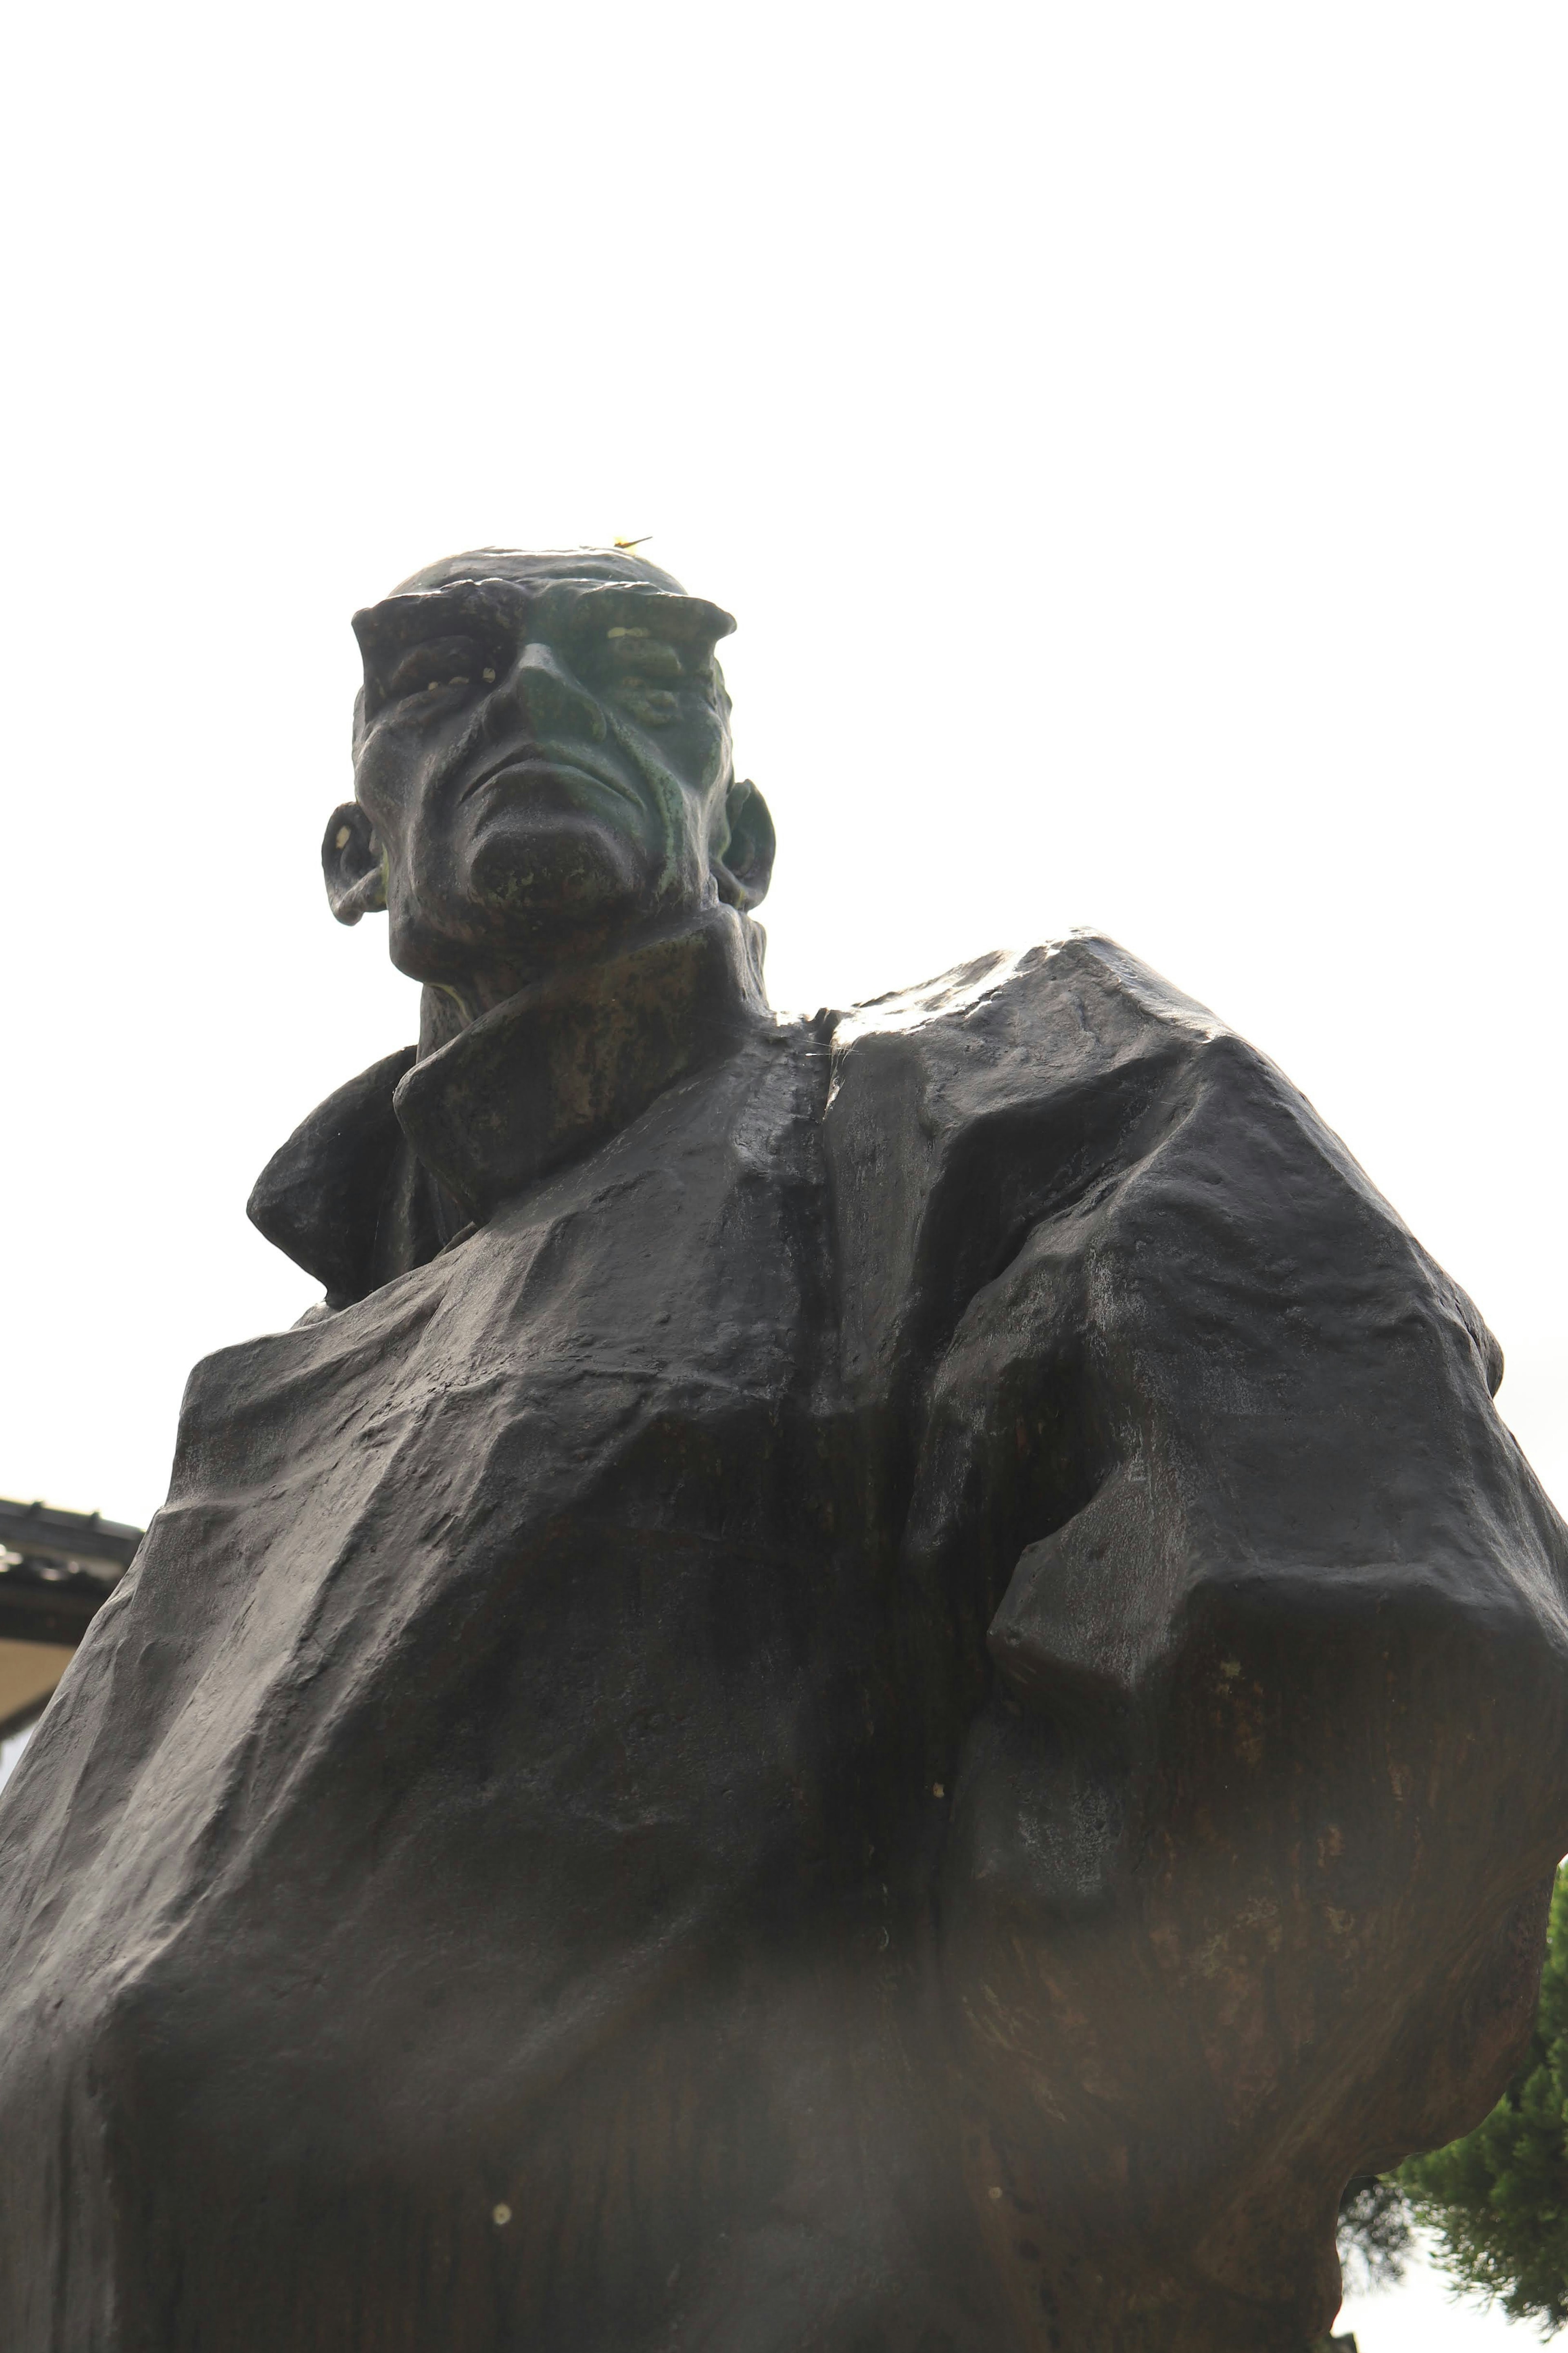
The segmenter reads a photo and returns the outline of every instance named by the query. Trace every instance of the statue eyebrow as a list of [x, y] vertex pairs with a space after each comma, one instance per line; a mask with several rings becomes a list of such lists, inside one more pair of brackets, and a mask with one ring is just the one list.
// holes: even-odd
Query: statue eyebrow
[[458, 582], [422, 591], [391, 596], [353, 615], [353, 631], [367, 659], [381, 663], [430, 638], [451, 634], [455, 628], [470, 627], [493, 636], [499, 617], [494, 599], [485, 596], [476, 583]]
[[572, 626], [602, 626], [605, 635], [618, 638], [667, 632], [682, 638], [714, 644], [733, 630], [733, 618], [706, 599], [655, 587], [641, 588], [628, 584], [610, 582], [584, 586], [573, 601]]
[[[510, 582], [468, 579], [395, 595], [354, 614], [353, 626], [365, 660], [376, 672], [417, 644], [466, 627], [495, 638], [500, 631], [528, 628], [531, 609], [550, 597], [522, 590]], [[626, 634], [666, 633], [682, 641], [711, 647], [735, 627], [731, 617], [707, 600], [680, 593], [616, 582], [549, 584], [551, 588], [568, 590], [564, 601], [572, 628], [591, 626]]]

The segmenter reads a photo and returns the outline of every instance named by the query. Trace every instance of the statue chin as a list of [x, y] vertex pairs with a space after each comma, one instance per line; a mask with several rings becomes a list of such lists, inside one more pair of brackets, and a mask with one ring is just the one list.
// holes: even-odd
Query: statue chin
[[636, 844], [602, 821], [574, 812], [571, 818], [522, 818], [505, 812], [488, 820], [473, 843], [462, 879], [463, 939], [487, 959], [534, 967], [593, 951], [653, 913], [655, 893]]

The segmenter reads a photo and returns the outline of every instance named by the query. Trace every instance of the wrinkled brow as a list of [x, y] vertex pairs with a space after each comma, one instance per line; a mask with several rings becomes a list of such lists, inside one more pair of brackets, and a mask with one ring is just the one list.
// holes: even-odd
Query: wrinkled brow
[[367, 663], [374, 664], [425, 639], [467, 627], [493, 631], [500, 625], [516, 625], [525, 617], [532, 598], [510, 583], [457, 582], [430, 590], [395, 595], [353, 614], [352, 625]]
[[707, 600], [643, 584], [615, 582], [525, 584], [506, 579], [457, 581], [430, 589], [396, 594], [356, 613], [352, 621], [366, 668], [363, 716], [372, 716], [379, 702], [383, 678], [402, 652], [426, 640], [468, 629], [489, 643], [498, 660], [510, 659], [509, 647], [526, 632], [535, 616], [547, 631], [552, 624], [578, 637], [596, 629], [647, 628], [692, 647], [710, 649], [736, 628], [732, 616]]
[[737, 624], [729, 613], [707, 600], [647, 584], [607, 582], [572, 587], [569, 592], [572, 626], [581, 628], [599, 623], [657, 627], [668, 635], [711, 645], [733, 632]]

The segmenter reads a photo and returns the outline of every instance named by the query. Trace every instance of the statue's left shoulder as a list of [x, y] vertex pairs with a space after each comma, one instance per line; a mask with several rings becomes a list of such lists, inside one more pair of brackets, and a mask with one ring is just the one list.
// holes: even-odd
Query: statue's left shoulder
[[931, 1332], [1005, 1256], [1028, 1225], [1070, 1198], [1080, 1198], [1147, 1154], [1152, 1128], [1178, 1114], [1197, 1063], [1232, 1041], [1220, 1023], [1108, 940], [1083, 933], [1058, 944], [979, 957], [916, 987], [885, 996], [836, 1018], [831, 1028], [832, 1071], [824, 1122], [825, 1148], [843, 1264], [855, 1271], [847, 1286], [847, 1362], [868, 1371], [929, 1343]]
[[972, 960], [917, 987], [879, 997], [839, 1016], [832, 1031], [834, 1082], [828, 1113], [845, 1132], [863, 1110], [881, 1127], [890, 1119], [912, 1119], [928, 1145], [939, 1150], [977, 1121], [1128, 1089], [1134, 1094], [1158, 1074], [1188, 1060], [1230, 1033], [1208, 1012], [1111, 941], [1086, 931], [1019, 953], [997, 952]]

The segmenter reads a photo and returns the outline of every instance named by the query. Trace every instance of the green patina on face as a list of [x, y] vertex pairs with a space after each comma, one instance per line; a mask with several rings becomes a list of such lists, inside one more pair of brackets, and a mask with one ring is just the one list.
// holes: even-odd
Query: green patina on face
[[322, 850], [333, 910], [347, 923], [377, 906], [390, 911], [393, 960], [473, 1013], [561, 965], [593, 955], [723, 900], [744, 912], [761, 901], [771, 866], [773, 834], [760, 794], [734, 777], [728, 698], [714, 649], [733, 621], [649, 563], [620, 552], [480, 550], [428, 567], [354, 618], [366, 673], [355, 716], [356, 801], [334, 813]]

